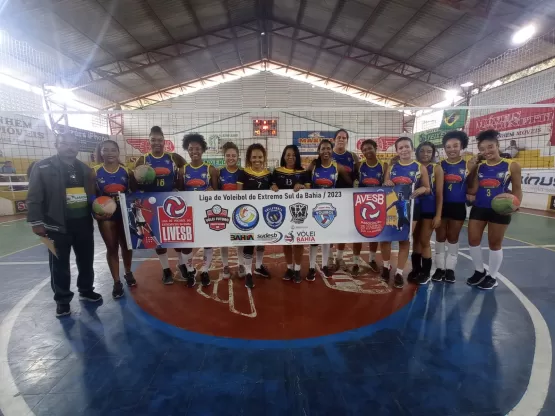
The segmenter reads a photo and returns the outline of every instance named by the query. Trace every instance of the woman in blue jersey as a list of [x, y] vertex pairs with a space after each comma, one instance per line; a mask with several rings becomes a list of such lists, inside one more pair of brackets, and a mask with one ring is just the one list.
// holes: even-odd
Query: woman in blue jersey
[[[237, 183], [240, 172], [243, 169], [238, 166], [239, 154], [239, 149], [233, 142], [227, 142], [222, 146], [222, 150], [224, 157], [225, 165], [219, 169], [218, 178], [218, 190], [230, 191], [237, 190]], [[229, 265], [229, 247], [221, 247], [220, 251], [222, 259], [223, 271], [223, 278], [227, 279], [231, 278], [231, 271]], [[243, 247], [237, 247], [238, 276], [243, 278], [246, 274], [245, 268], [243, 264]]]
[[[327, 139], [322, 139], [318, 146], [318, 157], [309, 167], [308, 173], [311, 175], [311, 187], [315, 189], [328, 189], [335, 188], [339, 177], [348, 186], [352, 186], [352, 181], [348, 172], [344, 167], [333, 160], [333, 145], [331, 141]], [[316, 260], [318, 245], [311, 245], [309, 253], [309, 272], [307, 278], [308, 281], [315, 281], [315, 275]], [[328, 263], [330, 251], [330, 244], [322, 244], [322, 272], [325, 278], [331, 277], [332, 273], [329, 269]]]
[[[436, 256], [436, 270], [432, 277], [433, 281], [444, 281], [448, 283], [454, 283], [456, 279], [454, 271], [457, 263], [459, 247], [459, 236], [466, 217], [467, 185], [476, 165], [476, 156], [468, 162], [461, 157], [462, 151], [468, 147], [468, 135], [464, 132], [455, 130], [446, 133], [443, 137], [442, 142], [447, 157], [440, 163], [444, 176], [442, 221], [440, 226], [435, 230], [436, 234], [435, 252]], [[447, 256], [444, 250], [447, 242]]]
[[120, 163], [119, 158], [120, 153], [118, 143], [112, 140], [106, 140], [99, 145], [96, 150], [96, 161], [103, 163], [94, 168], [97, 196], [109, 196], [117, 202], [117, 211], [111, 216], [96, 216], [100, 233], [106, 245], [106, 259], [114, 281], [112, 296], [115, 300], [124, 296], [123, 286], [120, 280], [119, 259], [119, 248], [121, 247], [122, 256], [125, 273], [124, 278], [129, 286], [136, 286], [136, 281], [131, 271], [132, 259], [132, 250], [128, 250], [124, 230], [122, 213], [118, 193], [126, 193], [129, 188], [129, 179], [130, 175], [127, 169]]
[[431, 193], [420, 196], [418, 209], [419, 213], [416, 225], [413, 234], [413, 251], [411, 256], [412, 264], [412, 269], [408, 276], [407, 280], [422, 285], [427, 284], [431, 278], [432, 257], [431, 246], [431, 237], [433, 230], [439, 227], [441, 223], [442, 208], [443, 202], [443, 171], [440, 164], [434, 163], [437, 153], [435, 145], [430, 142], [421, 142], [416, 150], [416, 156], [419, 163], [426, 168], [430, 183]]
[[[184, 167], [184, 172], [183, 191], [210, 191], [218, 189], [218, 173], [217, 169], [203, 161], [203, 155], [207, 148], [207, 144], [203, 136], [199, 134], [193, 133], [184, 136], [182, 144], [184, 150], [188, 152], [191, 162]], [[193, 248], [184, 248], [180, 250], [184, 258], [185, 264], [179, 264], [181, 275], [187, 282], [188, 287], [194, 287], [196, 283], [195, 276], [196, 271], [192, 263], [193, 257]], [[204, 258], [200, 276], [202, 285], [206, 287], [211, 284], [210, 278], [208, 272], [212, 261], [213, 253], [213, 248], [204, 248]]]
[[[497, 276], [503, 260], [502, 242], [507, 228], [511, 220], [511, 216], [498, 214], [491, 208], [492, 199], [503, 193], [511, 193], [520, 201], [522, 200], [521, 179], [521, 168], [519, 164], [513, 161], [501, 158], [498, 139], [499, 133], [494, 130], [480, 132], [476, 138], [480, 155], [486, 160], [479, 164], [471, 187], [468, 191], [469, 195], [476, 195], [469, 219], [468, 230], [469, 248], [475, 269], [474, 275], [467, 279], [467, 284], [486, 290], [492, 289], [497, 286]], [[485, 271], [482, 256], [481, 241], [486, 224], [488, 228], [489, 258], [489, 274]]]
[[[334, 161], [343, 167], [349, 176], [351, 180], [350, 184], [343, 181], [341, 177], [338, 178], [336, 188], [352, 188], [354, 181], [358, 174], [358, 168], [360, 164], [360, 160], [356, 154], [347, 150], [347, 146], [349, 138], [348, 132], [344, 129], [338, 129], [334, 135], [332, 156]], [[343, 258], [346, 244], [344, 242], [337, 245], [335, 262], [331, 262], [337, 270], [347, 270], [346, 264]]]
[[[379, 161], [377, 157], [377, 143], [371, 139], [366, 139], [361, 145], [360, 149], [364, 157], [360, 164], [358, 171], [359, 188], [369, 188], [382, 186], [388, 166], [386, 162]], [[379, 269], [376, 260], [376, 255], [378, 247], [378, 242], [369, 242], [369, 266], [372, 272], [378, 273]], [[351, 271], [352, 275], [357, 275], [360, 270], [360, 255], [362, 247], [362, 243], [353, 243], [353, 267]]]
[[[296, 191], [311, 187], [305, 170], [301, 167], [301, 159], [299, 150], [296, 145], [287, 145], [284, 149], [280, 161], [280, 166], [274, 170], [272, 177], [272, 184], [271, 189], [276, 192], [281, 189], [287, 189]], [[301, 283], [302, 279], [300, 273], [302, 260], [304, 253], [304, 245], [284, 245], [283, 248], [287, 266], [287, 270], [282, 279], [288, 281], [292, 280], [296, 283]]]
[[[259, 143], [255, 143], [250, 145], [247, 149], [246, 154], [246, 168], [239, 173], [237, 184], [237, 190], [249, 190], [253, 191], [260, 190], [269, 190], [271, 186], [271, 173], [267, 168], [267, 157], [266, 150], [263, 145]], [[252, 273], [252, 258], [255, 250], [255, 246], [245, 246], [243, 249], [243, 255], [246, 272], [245, 279], [245, 286], [248, 288], [254, 288], [254, 283]], [[254, 273], [265, 278], [270, 278], [270, 273], [263, 263], [264, 251], [265, 246], [258, 246], [256, 249], [256, 260]]]
[[[387, 170], [384, 184], [385, 186], [406, 185], [413, 185], [420, 179], [421, 186], [412, 193], [411, 198], [416, 198], [430, 191], [430, 187], [428, 173], [425, 167], [413, 159], [413, 143], [411, 139], [407, 137], [401, 137], [395, 141], [395, 148], [399, 159]], [[409, 239], [404, 241], [399, 241], [399, 249], [397, 267], [394, 278], [394, 286], [401, 289], [404, 285], [403, 270], [406, 264], [408, 257], [410, 245]], [[387, 208], [389, 210], [395, 206], [398, 218], [398, 230], [410, 223], [410, 214], [408, 211], [408, 201], [405, 201], [402, 193], [399, 193], [399, 199]], [[389, 281], [390, 274], [391, 242], [382, 242], [380, 246], [383, 258], [382, 279]]]
[[[183, 186], [183, 169], [186, 163], [184, 159], [179, 154], [165, 152], [165, 138], [161, 128], [158, 126], [152, 126], [149, 137], [151, 152], [140, 157], [136, 162], [135, 167], [146, 164], [151, 166], [155, 170], [156, 176], [155, 181], [150, 184], [138, 184], [138, 189], [145, 192], [171, 192], [175, 190], [181, 190]], [[162, 281], [165, 285], [170, 285], [174, 283], [173, 274], [170, 268], [167, 249], [159, 247], [157, 247], [156, 252], [163, 268]], [[179, 263], [184, 261], [181, 255], [179, 257]], [[181, 249], [174, 249], [180, 255]]]

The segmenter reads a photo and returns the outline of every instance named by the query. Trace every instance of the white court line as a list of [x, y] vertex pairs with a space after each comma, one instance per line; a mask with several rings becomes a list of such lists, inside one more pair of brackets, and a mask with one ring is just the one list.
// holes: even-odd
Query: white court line
[[10, 253], [0, 256], [0, 258], [4, 258], [11, 255], [16, 254], [29, 249], [37, 247], [42, 245], [42, 243], [38, 243], [38, 244], [33, 245], [29, 247], [24, 248]]
[[[539, 414], [543, 408], [547, 397], [551, 377], [552, 359], [552, 345], [549, 329], [545, 320], [535, 305], [506, 277], [498, 272], [498, 279], [506, 285], [523, 305], [529, 314], [532, 321], [535, 333], [535, 345], [534, 354], [530, 378], [526, 390], [518, 403], [511, 411], [507, 413], [507, 416], [530, 416]], [[468, 255], [463, 253], [458, 254], [472, 261], [472, 258]], [[484, 268], [488, 269], [488, 266], [484, 264]]]
[[555, 220], [555, 217], [553, 217], [545, 215], [530, 213], [526, 212], [518, 211], [518, 214], [520, 214], [534, 216], [545, 218], [547, 218]]
[[26, 218], [20, 218], [22, 219], [17, 219], [13, 220], [5, 221], [0, 222], [0, 225], [8, 224], [10, 223], [22, 221], [26, 220]]

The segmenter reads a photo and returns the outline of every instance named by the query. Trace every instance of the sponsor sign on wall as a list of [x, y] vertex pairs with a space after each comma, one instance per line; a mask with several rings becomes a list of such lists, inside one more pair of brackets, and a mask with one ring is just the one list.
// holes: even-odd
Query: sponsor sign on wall
[[19, 147], [48, 148], [51, 146], [54, 137], [51, 131], [47, 126], [43, 119], [33, 118], [15, 114], [6, 114], [0, 113], [0, 144], [5, 147], [11, 145]]
[[207, 144], [206, 154], [220, 154], [221, 150], [221, 146], [228, 141], [238, 143], [241, 141], [241, 136], [240, 132], [202, 132], [202, 131], [197, 134], [201, 134], [205, 139]]
[[248, 245], [322, 244], [329, 243], [408, 240], [410, 228], [410, 186], [361, 189], [281, 191], [225, 191], [203, 192], [139, 193], [123, 196], [121, 200], [127, 211], [126, 231], [129, 247], [137, 249], [192, 247], [214, 247]]
[[56, 125], [56, 130], [63, 132], [70, 132], [78, 139], [79, 143], [79, 151], [84, 152], [91, 153], [95, 151], [98, 144], [110, 138], [108, 134], [103, 134], [90, 131], [62, 125]]
[[[131, 139], [126, 139], [126, 143], [143, 154], [150, 152], [151, 148], [149, 139], [141, 139], [129, 138]], [[167, 152], [175, 152], [175, 147], [174, 143], [170, 140], [165, 140], [165, 146], [164, 150]]]
[[298, 146], [300, 153], [303, 167], [307, 167], [313, 159], [314, 159], [318, 156], [317, 149], [320, 142], [324, 137], [333, 141], [334, 137], [335, 131], [293, 131], [293, 144]]
[[526, 169], [522, 169], [522, 192], [545, 194], [555, 194], [555, 170], [544, 170]]

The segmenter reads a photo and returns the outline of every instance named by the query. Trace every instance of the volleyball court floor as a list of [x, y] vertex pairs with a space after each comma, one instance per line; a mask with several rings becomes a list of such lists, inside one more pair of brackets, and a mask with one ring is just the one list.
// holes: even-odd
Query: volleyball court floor
[[[499, 287], [486, 292], [466, 286], [465, 280], [473, 271], [463, 228], [456, 284], [434, 283], [420, 287], [410, 285], [395, 291], [370, 273], [355, 277], [339, 272], [332, 279], [298, 284], [281, 281], [285, 263], [278, 247], [269, 248], [264, 259], [274, 276], [270, 280], [255, 278], [256, 288], [249, 292], [241, 280], [221, 281], [218, 249], [215, 253], [211, 287], [189, 289], [180, 284], [162, 286], [158, 261], [148, 252], [137, 253], [133, 268], [139, 284], [118, 301], [111, 298], [112, 283], [104, 257], [104, 245], [97, 235], [95, 267], [97, 290], [105, 297], [101, 304], [85, 304], [74, 298], [71, 317], [57, 320], [50, 287], [46, 252], [21, 219], [0, 222], [0, 408], [5, 416], [30, 414], [45, 415], [373, 415], [555, 415], [555, 390], [552, 343], [555, 332], [555, 218], [522, 213], [515, 215], [504, 244], [504, 258]], [[348, 245], [346, 260], [351, 260]]]

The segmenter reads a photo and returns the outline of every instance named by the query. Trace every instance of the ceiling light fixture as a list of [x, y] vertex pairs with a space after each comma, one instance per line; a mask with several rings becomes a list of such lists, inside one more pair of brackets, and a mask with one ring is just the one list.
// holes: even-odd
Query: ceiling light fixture
[[472, 82], [466, 82], [460, 85], [463, 88], [469, 88], [473, 86], [475, 84]]
[[512, 43], [518, 45], [522, 44], [526, 42], [532, 38], [536, 32], [536, 27], [532, 24], [528, 24], [530, 25], [525, 26], [518, 30], [514, 33], [512, 39]]

